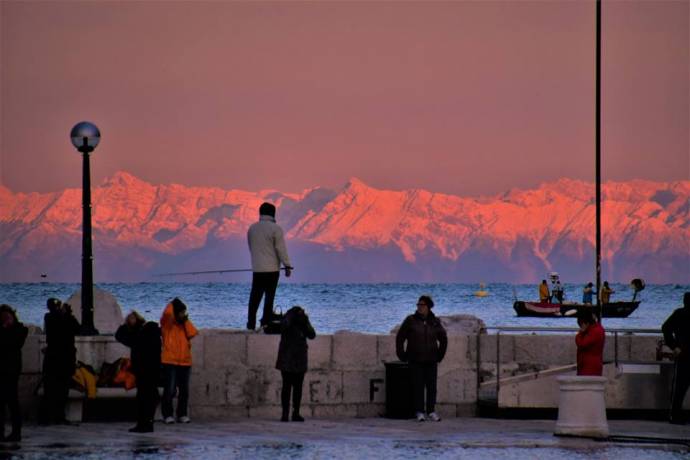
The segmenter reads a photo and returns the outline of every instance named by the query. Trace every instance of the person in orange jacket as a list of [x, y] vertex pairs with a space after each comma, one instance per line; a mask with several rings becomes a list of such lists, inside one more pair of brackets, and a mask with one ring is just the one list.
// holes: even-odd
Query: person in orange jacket
[[161, 407], [164, 423], [169, 424], [174, 423], [172, 398], [177, 388], [178, 400], [176, 414], [178, 423], [190, 423], [188, 413], [189, 381], [192, 363], [191, 344], [191, 339], [197, 335], [198, 331], [188, 317], [187, 306], [178, 298], [174, 298], [166, 307], [160, 320], [162, 339], [162, 349], [161, 360], [164, 376], [164, 390]]

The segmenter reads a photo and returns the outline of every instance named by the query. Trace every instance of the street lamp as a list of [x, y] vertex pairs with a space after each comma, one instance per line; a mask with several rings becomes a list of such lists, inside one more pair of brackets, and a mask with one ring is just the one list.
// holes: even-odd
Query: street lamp
[[90, 173], [90, 153], [94, 151], [100, 140], [100, 132], [94, 124], [85, 121], [77, 124], [72, 128], [70, 135], [72, 143], [78, 151], [82, 153], [83, 161], [83, 191], [82, 195], [83, 217], [82, 260], [82, 275], [81, 302], [82, 318], [80, 335], [99, 335], [94, 325], [93, 284], [93, 262], [92, 239]]

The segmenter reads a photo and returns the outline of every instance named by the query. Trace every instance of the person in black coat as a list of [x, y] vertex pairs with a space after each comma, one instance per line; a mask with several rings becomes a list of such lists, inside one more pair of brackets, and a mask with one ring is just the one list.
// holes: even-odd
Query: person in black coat
[[675, 361], [674, 376], [672, 386], [671, 407], [670, 422], [674, 424], [685, 424], [687, 420], [683, 419], [682, 408], [684, 398], [690, 385], [690, 292], [685, 292], [683, 299], [683, 307], [675, 310], [664, 323], [662, 327], [665, 344], [673, 350]]
[[[18, 382], [22, 367], [22, 359], [21, 350], [28, 334], [28, 329], [18, 320], [15, 310], [8, 305], [4, 304], [0, 306], [0, 441], [17, 442], [21, 440], [21, 431], [22, 423], [18, 397]], [[5, 437], [5, 406], [9, 409], [12, 425], [12, 430], [9, 436]]]
[[51, 297], [47, 302], [48, 313], [44, 316], [44, 326], [47, 346], [44, 351], [43, 370], [44, 397], [43, 402], [43, 408], [40, 421], [47, 424], [52, 423], [67, 424], [65, 417], [65, 409], [71, 380], [76, 368], [76, 357], [75, 336], [79, 333], [80, 325], [72, 313], [71, 306]]
[[300, 306], [294, 306], [286, 313], [281, 325], [281, 337], [276, 365], [276, 369], [281, 370], [282, 380], [281, 400], [282, 408], [282, 414], [281, 421], [287, 422], [290, 408], [290, 397], [292, 391], [292, 400], [293, 406], [292, 421], [304, 422], [304, 418], [300, 414], [300, 409], [304, 377], [308, 367], [308, 348], [307, 339], [314, 339], [316, 334], [305, 311]]
[[137, 311], [132, 311], [127, 317], [125, 323], [118, 328], [115, 335], [115, 339], [131, 349], [131, 355], [132, 371], [136, 378], [137, 396], [137, 425], [128, 431], [137, 433], [154, 432], [153, 425], [155, 413], [159, 400], [159, 395], [157, 387], [161, 364], [161, 330], [157, 323], [152, 321], [146, 321]]
[[[444, 358], [447, 348], [447, 334], [439, 319], [431, 311], [434, 305], [432, 298], [427, 295], [422, 295], [417, 302], [417, 311], [404, 320], [396, 336], [396, 354], [401, 361], [409, 362], [412, 375], [412, 383], [416, 416], [418, 421], [424, 421], [428, 418], [433, 421], [440, 421], [440, 417], [435, 411], [437, 387], [437, 365]], [[426, 388], [426, 417], [424, 398]]]

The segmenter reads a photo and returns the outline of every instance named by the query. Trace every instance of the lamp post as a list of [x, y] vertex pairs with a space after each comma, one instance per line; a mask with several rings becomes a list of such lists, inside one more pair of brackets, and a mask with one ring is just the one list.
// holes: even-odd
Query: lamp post
[[72, 143], [78, 151], [82, 153], [83, 161], [83, 192], [82, 196], [83, 216], [82, 261], [82, 275], [81, 302], [82, 318], [80, 335], [98, 335], [94, 322], [93, 281], [93, 262], [91, 212], [90, 167], [89, 159], [100, 140], [100, 132], [96, 126], [89, 122], [80, 122], [73, 127], [70, 135]]

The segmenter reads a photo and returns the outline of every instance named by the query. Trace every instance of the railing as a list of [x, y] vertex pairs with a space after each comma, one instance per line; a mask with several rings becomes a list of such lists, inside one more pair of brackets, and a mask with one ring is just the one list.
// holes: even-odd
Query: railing
[[[488, 331], [496, 331], [496, 393], [497, 397], [500, 389], [501, 376], [500, 371], [501, 357], [500, 350], [500, 342], [501, 332], [528, 332], [569, 333], [576, 334], [579, 330], [578, 328], [568, 327], [534, 327], [512, 326], [495, 326], [484, 328]], [[614, 362], [617, 367], [619, 363], [618, 354], [618, 338], [619, 334], [629, 335], [634, 334], [656, 334], [660, 335], [663, 332], [659, 329], [631, 328], [607, 328], [604, 333], [614, 335]], [[487, 334], [477, 334], [476, 344], [477, 390], [478, 397], [481, 383], [481, 336]]]

